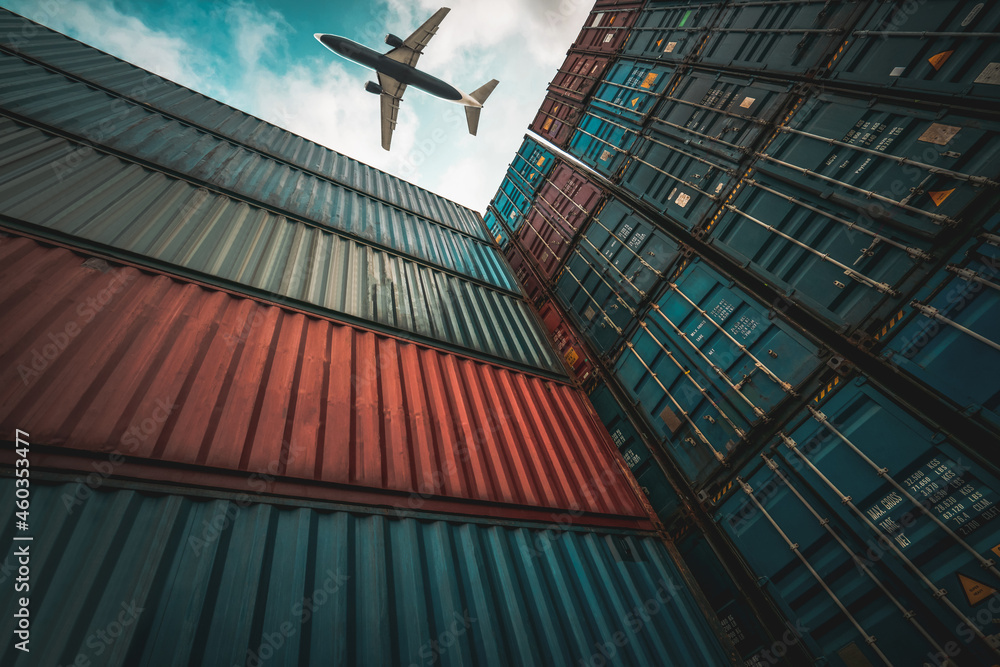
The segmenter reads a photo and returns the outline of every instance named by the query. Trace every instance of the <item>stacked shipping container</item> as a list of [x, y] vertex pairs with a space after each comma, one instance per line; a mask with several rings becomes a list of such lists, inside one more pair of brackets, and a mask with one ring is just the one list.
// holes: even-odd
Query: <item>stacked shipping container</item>
[[[31, 609], [40, 627], [72, 628], [36, 649], [46, 664], [79, 664], [101, 654], [105, 664], [175, 663], [258, 664], [276, 658], [294, 664], [597, 664], [612, 653], [621, 664], [722, 664], [733, 657], [682, 561], [653, 531], [658, 526], [606, 431], [566, 371], [588, 381], [592, 364], [583, 344], [557, 314], [547, 322], [562, 333], [554, 350], [478, 214], [6, 12], [0, 12], [1, 227], [0, 302], [8, 321], [0, 338], [4, 377], [0, 421], [6, 434], [19, 429], [30, 437], [31, 512], [35, 554]], [[499, 242], [525, 232], [573, 237], [604, 193], [534, 140], [525, 142], [490, 210], [491, 232]], [[120, 618], [122, 608], [137, 610], [113, 646], [92, 655], [94, 633]], [[634, 5], [594, 22], [616, 39], [586, 48], [614, 49], [626, 38], [617, 15], [635, 15]], [[5, 639], [3, 664], [29, 664], [29, 659]], [[0, 453], [10, 478], [18, 455], [10, 442]], [[13, 505], [16, 485], [8, 478], [1, 495]], [[10, 638], [14, 600], [2, 604]], [[15, 534], [13, 516], [2, 532]]]
[[[1000, 118], [995, 103], [1000, 79], [1000, 7], [971, 1], [885, 2], [651, 2], [638, 7], [618, 48], [601, 50], [603, 76], [587, 83], [572, 116], [562, 115], [557, 134], [545, 126], [568, 73], [561, 69], [530, 130], [552, 144], [559, 169], [571, 170], [601, 193], [600, 203], [570, 228], [540, 216], [546, 202], [529, 201], [548, 229], [514, 237], [507, 252], [557, 339], [576, 337], [586, 352], [589, 396], [651, 504], [674, 535], [747, 665], [787, 658], [788, 664], [995, 664], [1000, 658], [995, 620], [1000, 612], [1000, 540], [990, 521], [999, 514], [1000, 336], [997, 302]], [[783, 638], [782, 617], [796, 630]], [[579, 39], [568, 57], [585, 52]]]

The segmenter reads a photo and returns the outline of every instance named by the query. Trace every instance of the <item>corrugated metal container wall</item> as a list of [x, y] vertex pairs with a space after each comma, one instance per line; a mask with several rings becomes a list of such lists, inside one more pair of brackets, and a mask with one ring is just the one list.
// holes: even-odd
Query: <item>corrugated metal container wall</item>
[[750, 430], [806, 381], [821, 364], [818, 347], [785, 324], [769, 317], [769, 310], [697, 258], [670, 280], [648, 314], [643, 316], [616, 364], [616, 373], [623, 386], [638, 403], [654, 431], [663, 438], [664, 447], [692, 483], [701, 483], [708, 474], [717, 470]]
[[3, 380], [0, 395], [0, 429], [29, 431], [34, 444], [53, 447], [46, 455], [33, 451], [33, 467], [51, 455], [52, 466], [90, 470], [91, 455], [112, 450], [130, 458], [131, 477], [238, 488], [257, 475], [272, 475], [281, 493], [407, 507], [417, 493], [448, 510], [477, 514], [530, 513], [543, 518], [555, 511], [578, 509], [585, 514], [571, 520], [642, 524], [649, 521], [618, 465], [618, 456], [578, 390], [561, 384], [163, 276], [114, 265], [20, 237], [3, 239], [0, 249], [0, 299], [10, 320], [0, 335]]
[[524, 292], [530, 303], [537, 304], [543, 294], [543, 287], [529, 267], [529, 261], [516, 244], [510, 243], [505, 250], [505, 255]]
[[[24, 654], [14, 648], [14, 596], [4, 596], [2, 660], [6, 665], [105, 664], [235, 665], [276, 664], [355, 665], [540, 665], [597, 664], [612, 650], [617, 665], [721, 665], [729, 662], [663, 544], [655, 537], [568, 531], [556, 534], [526, 528], [426, 520], [264, 504], [229, 498], [205, 500], [107, 487], [87, 491], [86, 499], [66, 510], [65, 499], [79, 495], [80, 485], [33, 483], [32, 509], [46, 518], [31, 544], [33, 573], [51, 585], [32, 588], [31, 618], [38, 628], [63, 627]], [[11, 507], [15, 497], [13, 480], [0, 483], [0, 498]], [[5, 536], [14, 531], [13, 515], [2, 525]], [[7, 562], [15, 561], [13, 542], [8, 542]]]
[[[0, 9], [0, 42], [25, 57], [37, 59], [67, 75], [79, 77], [93, 85], [161, 111], [198, 129], [231, 140], [252, 151], [260, 151], [291, 163], [305, 172], [318, 175], [432, 219], [481, 239], [487, 238], [478, 216], [474, 211], [280, 128], [86, 45]], [[101, 132], [101, 122], [109, 119], [101, 117], [95, 130]]]
[[561, 161], [546, 178], [535, 197], [532, 209], [518, 236], [527, 252], [546, 278], [552, 280], [573, 244], [577, 232], [583, 227], [594, 208], [598, 206], [603, 194], [603, 189], [565, 162]]
[[[0, 169], [5, 176], [0, 193], [5, 202], [4, 215], [14, 224], [37, 233], [97, 247], [139, 262], [281, 301], [291, 301], [326, 315], [337, 313], [410, 334], [417, 338], [548, 371], [562, 369], [529, 309], [513, 292], [501, 291], [382, 250], [305, 220], [292, 219], [85, 146], [0, 118], [0, 132], [8, 138], [0, 149]], [[67, 174], [51, 168], [68, 160], [75, 165]], [[497, 252], [489, 250], [497, 266], [504, 265]], [[511, 275], [509, 290], [517, 289]]]
[[646, 445], [622, 409], [605, 383], [600, 383], [590, 392], [589, 397], [599, 417], [604, 424], [654, 510], [664, 523], [668, 523], [680, 508], [680, 500]]
[[532, 190], [526, 190], [521, 183], [519, 178], [514, 178], [508, 173], [502, 181], [499, 189], [491, 202], [490, 206], [495, 212], [495, 222], [501, 231], [505, 230], [507, 234], [515, 233], [521, 226], [525, 217], [530, 209], [533, 194]]
[[484, 217], [484, 222], [494, 239], [502, 250], [505, 249], [509, 240], [506, 231], [499, 218], [499, 215], [493, 207], [489, 206]]
[[[995, 216], [979, 236], [966, 244], [936, 276], [916, 295], [909, 320], [899, 324], [883, 351], [884, 357], [952, 400], [963, 413], [982, 421], [996, 431], [1000, 431], [1000, 390], [997, 380], [1000, 376], [1000, 244], [997, 230], [1000, 217]], [[911, 312], [910, 307], [900, 312]]]
[[578, 53], [570, 51], [565, 62], [561, 65], [549, 86], [548, 91], [530, 128], [534, 132], [562, 148], [569, 139], [579, 120], [581, 111], [594, 86], [599, 82], [609, 62], [607, 58], [589, 53]]
[[508, 175], [522, 191], [527, 194], [530, 199], [554, 165], [555, 160], [553, 154], [545, 147], [526, 135], [522, 144], [508, 168]]
[[657, 60], [678, 63], [696, 55], [707, 31], [717, 17], [721, 2], [659, 2], [649, 1], [638, 14], [627, 41], [622, 50], [622, 56], [652, 61]]
[[[815, 655], [862, 656], [873, 664], [880, 661], [872, 646], [886, 654], [889, 664], [940, 664], [949, 655], [960, 664], [992, 665], [997, 659], [972, 627], [996, 638], [996, 629], [982, 613], [988, 606], [997, 607], [1000, 571], [984, 563], [998, 543], [994, 520], [1000, 515], [1000, 480], [956, 449], [948, 439], [902, 410], [873, 385], [860, 379], [843, 382], [819, 404], [818, 399], [789, 423], [766, 456], [740, 473], [748, 486], [722, 506], [720, 521], [757, 575], [767, 580], [766, 590], [786, 608], [789, 618], [799, 619]], [[872, 636], [878, 643], [870, 646], [866, 636]]]
[[603, 7], [595, 6], [587, 18], [581, 31], [572, 45], [570, 50], [613, 54], [617, 53], [624, 43], [639, 10], [644, 2], [632, 2], [630, 3], [620, 3], [613, 7]]
[[710, 29], [698, 57], [699, 62], [719, 66], [792, 75], [808, 74], [826, 66], [844, 40], [845, 29], [853, 25], [858, 15], [870, 4], [853, 0], [831, 0], [824, 2], [725, 2]]
[[594, 371], [594, 366], [584, 346], [578, 338], [575, 328], [565, 320], [559, 308], [553, 302], [547, 301], [539, 307], [539, 313], [545, 326], [549, 333], [556, 350], [570, 369], [575, 379], [580, 383], [584, 383], [590, 379]]
[[606, 199], [601, 209], [595, 214], [569, 258], [557, 283], [557, 296], [582, 334], [602, 353], [609, 352], [622, 335], [626, 334], [634, 322], [639, 304], [680, 255], [680, 247], [672, 238], [657, 230], [651, 223], [619, 199]]
[[644, 63], [625, 59], [614, 62], [598, 86], [567, 149], [570, 153], [608, 177], [614, 177], [630, 152], [647, 116], [655, 107], [667, 87], [673, 71], [673, 66]]
[[[74, 142], [94, 141], [132, 161], [240, 200], [292, 218], [300, 218], [459, 273], [508, 289], [512, 283], [492, 248], [484, 241], [345, 187], [323, 175], [305, 170], [184, 124], [144, 106], [122, 100], [81, 83], [72, 83], [40, 66], [24, 62], [21, 58], [0, 53], [0, 74], [6, 82], [0, 97], [0, 109], [30, 119], [32, 125], [55, 129]], [[74, 160], [67, 160], [52, 167], [60, 178], [73, 174]]]
[[896, 90], [902, 93], [939, 94], [967, 100], [996, 101], [1000, 94], [1000, 65], [997, 61], [997, 46], [1000, 39], [1000, 4], [971, 0], [922, 0], [918, 11], [905, 2], [870, 3], [867, 12], [848, 35], [846, 47], [833, 62], [826, 76], [840, 83], [860, 84]]
[[935, 250], [935, 239], [962, 218], [973, 222], [998, 201], [998, 169], [995, 158], [1000, 145], [1000, 123], [942, 108], [903, 106], [875, 98], [823, 93], [808, 97], [758, 159], [754, 173], [712, 231], [712, 242], [761, 276], [782, 286], [791, 298], [814, 311], [836, 328], [846, 331], [881, 323], [894, 315], [927, 273], [927, 265]]
[[690, 69], [681, 75], [653, 113], [643, 135], [636, 143], [621, 182], [622, 187], [690, 229], [698, 227], [714, 214], [736, 182], [742, 165], [771, 131], [768, 124], [787, 104], [791, 84], [764, 80], [754, 76]]

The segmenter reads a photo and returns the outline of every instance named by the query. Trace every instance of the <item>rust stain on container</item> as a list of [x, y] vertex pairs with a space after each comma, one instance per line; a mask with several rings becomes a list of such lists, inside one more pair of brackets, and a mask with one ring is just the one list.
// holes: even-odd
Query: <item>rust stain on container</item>
[[118, 264], [86, 262], [86, 256], [16, 236], [0, 242], [0, 298], [8, 323], [0, 336], [0, 425], [30, 431], [33, 444], [90, 452], [116, 452], [135, 459], [263, 475], [390, 492], [383, 503], [404, 505], [417, 494], [475, 502], [459, 511], [476, 514], [478, 503], [644, 518], [641, 506], [617, 468], [616, 453], [606, 433], [587, 411], [583, 395], [570, 386], [268, 304]]

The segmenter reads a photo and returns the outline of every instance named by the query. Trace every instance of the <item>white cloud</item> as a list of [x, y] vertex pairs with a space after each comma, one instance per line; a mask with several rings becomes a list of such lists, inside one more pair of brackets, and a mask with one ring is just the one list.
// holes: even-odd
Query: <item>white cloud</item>
[[199, 56], [199, 49], [182, 37], [149, 27], [138, 18], [124, 14], [109, 2], [90, 3], [83, 0], [63, 0], [39, 3], [28, 0], [5, 0], [5, 7], [72, 37], [176, 82], [211, 95], [221, 92], [212, 82], [213, 72]]
[[[213, 38], [227, 40], [221, 51], [235, 54], [234, 58], [220, 58], [191, 30], [161, 31], [117, 9], [110, 0], [58, 0], [59, 11], [47, 17], [29, 0], [4, 0], [9, 7], [67, 34], [371, 165], [482, 212], [500, 184], [503, 174], [544, 96], [545, 89], [592, 6], [590, 0], [517, 0], [488, 4], [478, 0], [451, 0], [452, 9], [419, 64], [420, 68], [469, 92], [494, 77], [501, 81], [483, 111], [477, 138], [467, 134], [463, 109], [413, 89], [405, 93], [391, 153], [380, 149], [379, 98], [364, 91], [364, 82], [375, 78], [374, 74], [314, 44], [315, 56], [294, 63], [287, 56], [291, 39], [314, 39], [297, 33], [280, 13], [240, 0], [213, 8], [210, 16], [228, 28]], [[371, 19], [347, 36], [373, 48], [385, 48], [381, 38], [390, 31], [404, 38], [439, 8], [441, 0], [385, 0], [370, 3]], [[337, 31], [318, 24], [314, 32]]]

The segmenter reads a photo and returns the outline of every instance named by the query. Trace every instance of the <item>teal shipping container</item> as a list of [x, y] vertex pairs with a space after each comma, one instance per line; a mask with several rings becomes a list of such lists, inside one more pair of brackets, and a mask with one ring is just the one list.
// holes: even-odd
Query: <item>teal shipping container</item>
[[1000, 611], [1000, 572], [997, 568], [997, 519], [1000, 515], [1000, 478], [976, 462], [933, 424], [933, 415], [913, 416], [874, 384], [859, 378], [840, 382], [807, 405], [783, 430], [757, 461], [738, 472], [739, 493], [732, 493], [719, 511], [718, 520], [764, 585], [764, 589], [805, 631], [807, 644], [815, 659], [833, 664], [929, 664], [990, 665], [997, 663], [997, 615]]
[[821, 365], [820, 347], [784, 323], [769, 316], [769, 309], [700, 260], [695, 259], [669, 280], [647, 314], [642, 316], [620, 355], [614, 370], [622, 385], [636, 401], [665, 448], [692, 484], [700, 483], [710, 473], [727, 464], [727, 458], [745, 439], [752, 428], [767, 419], [770, 411], [795, 394]]
[[[15, 650], [15, 597], [2, 597], [0, 660], [12, 667], [65, 664], [140, 665], [364, 665], [368, 666], [497, 665], [722, 665], [732, 662], [688, 589], [689, 584], [661, 541], [650, 534], [546, 530], [524, 526], [450, 520], [336, 506], [266, 502], [247, 496], [184, 497], [154, 486], [122, 487], [110, 482], [95, 489], [72, 482], [48, 483], [32, 480], [32, 581], [30, 613], [35, 630], [28, 654]], [[15, 562], [14, 519], [12, 514], [2, 524], [7, 562]], [[0, 481], [0, 498], [12, 507], [16, 496], [13, 479]], [[42, 627], [62, 629], [41, 639]]]

